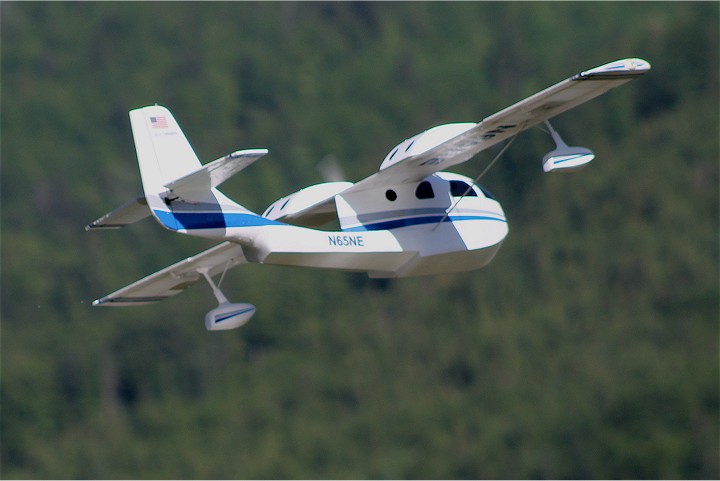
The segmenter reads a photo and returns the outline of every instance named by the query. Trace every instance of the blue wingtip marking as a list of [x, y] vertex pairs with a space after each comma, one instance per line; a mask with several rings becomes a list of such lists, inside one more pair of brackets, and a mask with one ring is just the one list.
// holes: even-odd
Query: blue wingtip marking
[[231, 313], [227, 314], [223, 317], [215, 319], [216, 324], [245, 313], [253, 311], [257, 308], [253, 307], [250, 307], [252, 308], [247, 308]]

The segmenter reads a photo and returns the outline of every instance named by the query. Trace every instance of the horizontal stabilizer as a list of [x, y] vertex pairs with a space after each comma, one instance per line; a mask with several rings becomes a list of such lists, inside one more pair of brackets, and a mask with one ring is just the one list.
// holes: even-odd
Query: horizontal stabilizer
[[216, 187], [253, 163], [261, 157], [268, 153], [268, 149], [252, 149], [250, 150], [237, 151], [209, 163], [191, 173], [184, 176], [165, 185], [167, 189], [173, 192], [173, 194], [181, 198], [190, 197], [194, 194], [207, 192], [211, 189]]
[[145, 197], [138, 197], [89, 224], [85, 227], [86, 231], [104, 229], [117, 229], [139, 221], [151, 215]]
[[233, 267], [247, 262], [241, 246], [230, 242], [225, 242], [219, 245], [148, 276], [107, 296], [93, 302], [93, 306], [123, 306], [149, 304], [161, 301], [167, 298], [178, 294], [203, 279], [202, 271], [206, 270], [211, 277]]

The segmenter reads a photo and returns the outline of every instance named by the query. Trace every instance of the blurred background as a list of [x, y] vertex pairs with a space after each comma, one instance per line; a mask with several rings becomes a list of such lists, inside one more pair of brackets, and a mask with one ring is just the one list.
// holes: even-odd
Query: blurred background
[[[1, 2], [2, 377], [2, 478], [718, 478], [718, 2], [267, 3]], [[172, 234], [148, 220], [119, 231], [85, 233], [84, 225], [142, 192], [127, 111], [156, 102], [171, 108], [203, 163], [240, 148], [269, 148], [271, 154], [222, 186], [226, 194], [259, 213], [279, 197], [322, 180], [316, 164], [332, 155], [352, 182], [374, 173], [387, 152], [402, 140], [440, 123], [479, 120], [573, 74], [616, 59], [636, 56], [650, 61], [653, 68], [646, 76], [558, 117], [554, 123], [568, 144], [590, 147], [598, 157], [588, 168], [575, 175], [543, 175], [540, 160], [555, 145], [539, 128], [523, 133], [481, 182], [503, 203], [511, 230], [504, 246], [489, 267], [476, 272], [394, 281], [370, 281], [365, 275], [249, 265], [228, 273], [223, 290], [234, 302], [251, 301], [259, 310], [248, 326], [229, 332], [206, 333], [202, 319], [216, 301], [203, 284], [159, 305], [122, 309], [91, 308], [92, 300], [215, 244]], [[474, 178], [497, 152], [497, 148], [454, 170]]]

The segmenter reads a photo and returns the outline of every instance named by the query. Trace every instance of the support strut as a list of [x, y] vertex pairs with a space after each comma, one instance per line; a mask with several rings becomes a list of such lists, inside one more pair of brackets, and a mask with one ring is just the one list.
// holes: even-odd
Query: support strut
[[544, 120], [545, 125], [548, 127], [550, 134], [556, 145], [556, 149], [560, 149], [563, 148], [567, 150], [568, 146], [562, 139], [559, 134], [552, 126], [548, 120]]
[[204, 277], [210, 286], [218, 302], [218, 307], [209, 311], [205, 317], [205, 328], [211, 331], [234, 329], [244, 324], [254, 315], [256, 308], [254, 305], [245, 303], [230, 303], [219, 288], [212, 279], [209, 272], [210, 268], [202, 268], [197, 271]]
[[209, 284], [217, 300], [220, 305], [229, 303], [228, 299], [224, 295], [217, 285], [214, 282], [209, 274], [209, 268], [198, 269], [198, 273], [202, 274]]

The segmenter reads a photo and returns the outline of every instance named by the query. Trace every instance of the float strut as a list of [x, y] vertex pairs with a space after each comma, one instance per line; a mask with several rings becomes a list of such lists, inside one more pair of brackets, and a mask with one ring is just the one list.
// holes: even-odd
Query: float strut
[[206, 268], [198, 270], [198, 272], [203, 275], [211, 287], [214, 294], [219, 304], [225, 304], [229, 303], [228, 299], [224, 295], [218, 287], [213, 281], [209, 273], [209, 269]]
[[568, 148], [567, 144], [566, 144], [560, 136], [558, 132], [554, 129], [548, 120], [545, 120], [544, 122], [548, 128], [551, 136], [556, 144], [556, 148], [558, 149], [563, 148]]

